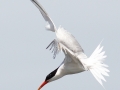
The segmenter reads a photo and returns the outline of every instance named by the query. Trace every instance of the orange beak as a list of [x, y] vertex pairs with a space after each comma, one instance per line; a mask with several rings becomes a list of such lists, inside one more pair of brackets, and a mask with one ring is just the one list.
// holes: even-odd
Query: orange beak
[[38, 89], [39, 90], [46, 84], [48, 83], [48, 81], [44, 81], [40, 86]]

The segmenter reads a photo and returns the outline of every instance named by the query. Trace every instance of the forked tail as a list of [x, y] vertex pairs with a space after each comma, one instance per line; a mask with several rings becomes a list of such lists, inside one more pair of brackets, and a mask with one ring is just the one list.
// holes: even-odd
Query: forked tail
[[102, 83], [102, 79], [104, 81], [106, 81], [104, 77], [102, 76], [110, 76], [108, 74], [109, 70], [106, 68], [109, 67], [105, 64], [103, 62], [107, 56], [105, 55], [105, 51], [101, 51], [103, 50], [103, 46], [102, 46], [99, 44], [98, 46], [92, 54], [88, 59], [87, 64], [89, 70], [100, 84], [104, 87]]

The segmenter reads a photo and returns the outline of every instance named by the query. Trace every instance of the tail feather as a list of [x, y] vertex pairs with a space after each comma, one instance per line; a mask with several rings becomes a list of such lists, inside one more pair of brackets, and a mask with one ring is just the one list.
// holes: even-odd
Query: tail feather
[[108, 72], [111, 72], [106, 68], [109, 66], [103, 63], [105, 59], [107, 56], [105, 55], [105, 51], [101, 51], [103, 50], [103, 46], [102, 46], [99, 44], [98, 46], [92, 54], [88, 59], [87, 63], [88, 67], [89, 70], [100, 84], [104, 87], [102, 81], [102, 80], [106, 82], [105, 78], [103, 77], [105, 76], [109, 76]]

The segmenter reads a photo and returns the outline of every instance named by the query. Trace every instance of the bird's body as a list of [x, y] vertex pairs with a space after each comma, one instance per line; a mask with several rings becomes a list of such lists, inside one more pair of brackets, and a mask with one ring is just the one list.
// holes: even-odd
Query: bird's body
[[[85, 71], [85, 69], [82, 64], [78, 61], [76, 57], [72, 58], [74, 57], [70, 57], [72, 56], [67, 53], [65, 56], [66, 56], [63, 63], [62, 63], [61, 67], [63, 67], [63, 71], [65, 72], [65, 75], [70, 74], [74, 74], [79, 73]], [[77, 61], [79, 62], [74, 62]], [[75, 61], [75, 59], [76, 59], [76, 60]]]
[[47, 76], [45, 80], [38, 89], [39, 90], [47, 83], [58, 79], [66, 75], [70, 74], [74, 74], [79, 73], [85, 71], [90, 71], [99, 83], [100, 83], [103, 87], [101, 79], [102, 80], [106, 81], [105, 80], [103, 76], [103, 75], [108, 76], [110, 76], [106, 73], [110, 71], [109, 70], [105, 68], [108, 67], [107, 65], [103, 64], [103, 62], [106, 57], [105, 52], [101, 50], [104, 48], [100, 46], [100, 43], [98, 46], [95, 50], [90, 57], [87, 57], [84, 53], [83, 49], [82, 48], [73, 35], [60, 26], [58, 29], [56, 27], [53, 22], [49, 16], [46, 12], [38, 2], [37, 0], [31, 0], [40, 11], [43, 17], [48, 24], [47, 23], [46, 29], [50, 30], [51, 31], [55, 32], [57, 39], [55, 39], [49, 44], [47, 48], [51, 47], [50, 48], [50, 50], [53, 49], [54, 54], [54, 58], [59, 51], [63, 51], [65, 55], [65, 57], [63, 61], [58, 68], [53, 71], [49, 74]]

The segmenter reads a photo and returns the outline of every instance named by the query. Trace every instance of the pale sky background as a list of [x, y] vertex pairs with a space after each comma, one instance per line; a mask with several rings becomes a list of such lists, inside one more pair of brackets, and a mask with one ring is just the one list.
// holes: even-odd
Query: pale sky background
[[[58, 54], [56, 59], [53, 59], [51, 51], [45, 49], [50, 42], [55, 38], [55, 33], [51, 32], [45, 30], [45, 22], [39, 11], [33, 4], [30, 0], [0, 0], [0, 90], [36, 90], [50, 72], [56, 68], [57, 68], [64, 58], [64, 54], [62, 53]], [[39, 1], [48, 13], [56, 25], [57, 26], [62, 25], [68, 31], [74, 35], [84, 50], [89, 57], [94, 50], [104, 37], [103, 45], [107, 55], [108, 56], [105, 63], [109, 65], [110, 77], [105, 77], [107, 81], [106, 83], [103, 83], [106, 89], [107, 90], [120, 90], [120, 0], [39, 0]], [[66, 76], [60, 79], [50, 83], [43, 87], [42, 90], [104, 90], [101, 85], [97, 82], [90, 72], [84, 72], [82, 73]]]

